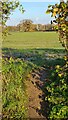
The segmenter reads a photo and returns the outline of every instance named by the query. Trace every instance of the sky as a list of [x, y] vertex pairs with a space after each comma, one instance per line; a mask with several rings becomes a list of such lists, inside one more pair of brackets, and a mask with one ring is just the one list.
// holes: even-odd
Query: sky
[[34, 0], [36, 2], [34, 2], [31, 0], [20, 0], [21, 3], [25, 11], [23, 14], [20, 12], [18, 8], [11, 14], [9, 20], [7, 21], [7, 25], [12, 26], [14, 26], [20, 23], [20, 21], [24, 20], [25, 19], [30, 19], [34, 22], [32, 23], [43, 24], [49, 24], [52, 19], [53, 19], [50, 14], [46, 14], [46, 10], [47, 10], [49, 4], [54, 4], [59, 2], [59, 0], [55, 1], [57, 0], [51, 0], [45, 1], [47, 0], [43, 0], [41, 1], [43, 2], [38, 2], [42, 0]]

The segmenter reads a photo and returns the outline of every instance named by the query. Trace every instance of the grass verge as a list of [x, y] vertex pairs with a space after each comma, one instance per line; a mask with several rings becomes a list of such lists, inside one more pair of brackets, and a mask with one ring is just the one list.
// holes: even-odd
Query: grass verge
[[15, 59], [11, 58], [9, 59], [3, 59], [2, 66], [3, 66], [2, 69], [2, 77], [3, 75], [2, 80], [3, 80], [2, 91], [3, 95], [2, 93], [3, 107], [2, 112], [3, 118], [4, 120], [7, 119], [19, 119], [21, 120], [27, 118], [27, 102], [28, 104], [27, 100], [28, 100], [26, 92], [25, 80], [26, 80], [29, 73], [31, 72], [32, 64], [21, 60], [19, 59]]

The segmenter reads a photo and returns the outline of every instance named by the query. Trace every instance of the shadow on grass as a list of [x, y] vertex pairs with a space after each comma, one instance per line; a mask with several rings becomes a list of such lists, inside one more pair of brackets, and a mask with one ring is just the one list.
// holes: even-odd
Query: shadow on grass
[[[65, 51], [62, 49], [40, 49], [42, 48], [38, 49], [14, 49], [8, 48], [4, 48], [2, 49], [3, 57], [7, 57], [9, 59], [11, 57], [15, 58], [13, 59], [19, 58], [23, 60], [31, 62], [38, 67], [42, 67], [46, 70], [48, 71], [44, 71], [40, 72], [40, 81], [43, 81], [43, 84], [44, 82], [44, 78], [46, 81], [47, 83], [48, 77], [47, 79], [46, 74], [44, 77], [44, 74], [49, 73], [51, 69], [52, 70], [53, 70], [57, 64], [62, 66], [66, 63], [65, 62], [63, 58], [64, 54], [65, 56]], [[41, 89], [44, 93], [42, 96], [37, 96], [42, 98], [42, 102], [40, 103], [41, 107], [40, 111], [39, 109], [36, 109], [36, 111], [40, 114], [41, 114], [48, 119], [48, 116], [46, 116], [50, 113], [48, 113], [50, 108], [49, 107], [48, 108], [49, 104], [48, 102], [45, 102], [45, 98], [47, 91], [44, 91], [44, 84], [42, 86], [39, 85], [39, 83], [36, 83], [37, 87]], [[49, 77], [48, 74], [47, 76]]]
[[65, 53], [66, 52], [62, 49], [45, 49], [47, 48], [43, 49], [39, 48], [41, 49], [15, 49], [7, 48], [3, 48], [2, 50], [3, 56], [8, 58], [13, 57], [14, 59], [18, 58], [32, 62], [32, 63], [37, 65], [38, 66], [43, 66], [44, 67], [52, 65], [61, 64], [62, 64], [64, 60], [63, 61], [63, 57]]

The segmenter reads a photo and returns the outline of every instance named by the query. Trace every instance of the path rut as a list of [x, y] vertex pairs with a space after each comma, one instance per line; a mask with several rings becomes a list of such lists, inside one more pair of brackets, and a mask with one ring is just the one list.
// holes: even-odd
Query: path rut
[[44, 100], [45, 98], [44, 93], [42, 89], [44, 85], [45, 81], [46, 83], [47, 77], [47, 72], [45, 71], [48, 71], [43, 68], [39, 69], [41, 70], [37, 70], [33, 72], [32, 73], [30, 77], [27, 81], [26, 86], [27, 84], [27, 91], [29, 100], [28, 105], [28, 117], [31, 118], [36, 118], [38, 120], [39, 119], [44, 120], [42, 119], [47, 120], [45, 113], [46, 110], [45, 110], [47, 106], [45, 108], [45, 104]]

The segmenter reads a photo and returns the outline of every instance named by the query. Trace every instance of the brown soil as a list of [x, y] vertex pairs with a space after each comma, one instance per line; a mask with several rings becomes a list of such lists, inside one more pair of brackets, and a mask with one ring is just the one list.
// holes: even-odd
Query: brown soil
[[45, 112], [46, 114], [46, 108], [47, 106], [45, 104], [45, 99], [44, 101], [45, 98], [44, 93], [42, 89], [45, 81], [46, 81], [46, 75], [47, 77], [46, 70], [43, 68], [41, 68], [38, 72], [37, 70], [33, 72], [27, 81], [26, 86], [27, 84], [27, 91], [29, 100], [28, 105], [28, 116], [31, 120], [31, 118], [34, 119], [36, 118], [38, 120], [39, 119], [44, 120], [42, 119], [47, 120], [46, 116]]

